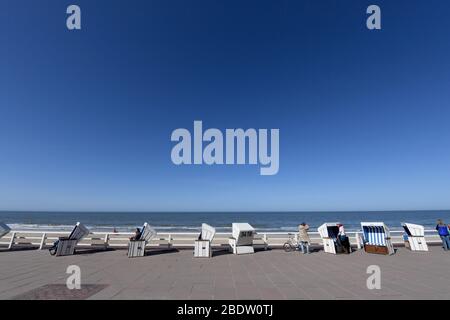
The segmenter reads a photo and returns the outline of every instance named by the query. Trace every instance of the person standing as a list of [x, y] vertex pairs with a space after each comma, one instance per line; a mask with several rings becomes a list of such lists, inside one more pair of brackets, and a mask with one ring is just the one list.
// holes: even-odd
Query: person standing
[[339, 227], [338, 236], [338, 242], [342, 247], [345, 253], [349, 254], [350, 252], [351, 254], [351, 247], [349, 239], [345, 232], [344, 227], [341, 223], [337, 226]]
[[450, 248], [450, 235], [448, 226], [440, 219], [437, 222], [436, 229], [443, 243], [443, 247], [445, 251], [449, 250]]
[[[310, 239], [308, 234], [309, 226], [304, 222], [302, 222], [299, 226], [298, 228], [299, 232], [299, 243], [303, 254], [307, 253], [308, 255], [310, 252], [310, 248], [309, 250], [310, 244]], [[306, 248], [306, 253], [305, 250], [305, 246]]]

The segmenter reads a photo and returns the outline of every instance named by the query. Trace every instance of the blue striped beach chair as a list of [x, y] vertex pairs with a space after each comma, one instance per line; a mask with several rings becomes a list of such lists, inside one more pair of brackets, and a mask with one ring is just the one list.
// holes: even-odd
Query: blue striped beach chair
[[367, 253], [372, 253], [379, 254], [390, 255], [394, 253], [394, 249], [391, 241], [389, 229], [387, 227], [383, 222], [361, 222], [361, 226], [363, 231], [363, 236], [364, 248]]

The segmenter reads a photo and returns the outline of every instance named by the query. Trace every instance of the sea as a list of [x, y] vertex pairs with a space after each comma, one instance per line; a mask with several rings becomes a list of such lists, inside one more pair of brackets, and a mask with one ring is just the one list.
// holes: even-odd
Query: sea
[[359, 230], [361, 221], [371, 222], [382, 221], [392, 230], [402, 230], [401, 223], [406, 222], [424, 225], [428, 229], [434, 229], [437, 219], [441, 219], [450, 224], [450, 210], [422, 210], [420, 211], [393, 211], [327, 212], [32, 212], [0, 211], [0, 221], [8, 224], [14, 230], [71, 230], [76, 222], [81, 222], [93, 231], [104, 232], [128, 232], [148, 221], [158, 232], [196, 232], [200, 230], [202, 223], [207, 223], [215, 227], [218, 232], [230, 232], [232, 222], [248, 222], [259, 232], [287, 232], [296, 231], [299, 224], [304, 222], [310, 225], [313, 229], [325, 222], [343, 222], [347, 231], [354, 231]]

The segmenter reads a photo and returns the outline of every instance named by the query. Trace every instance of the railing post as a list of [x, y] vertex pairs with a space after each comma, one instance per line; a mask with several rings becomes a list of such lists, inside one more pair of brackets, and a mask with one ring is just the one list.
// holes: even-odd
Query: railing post
[[359, 232], [356, 232], [355, 234], [355, 238], [358, 251], [360, 248], [361, 250], [361, 244], [360, 239]]
[[12, 248], [15, 240], [16, 234], [16, 232], [13, 232], [11, 236], [10, 242], [8, 246], [8, 250]]
[[265, 232], [263, 235], [264, 246], [264, 250], [267, 250], [268, 248], [267, 234]]
[[106, 233], [104, 239], [104, 243], [106, 249], [109, 245], [109, 233]]
[[39, 248], [39, 250], [42, 250], [44, 248], [46, 241], [47, 236], [45, 232], [44, 232], [42, 236]]

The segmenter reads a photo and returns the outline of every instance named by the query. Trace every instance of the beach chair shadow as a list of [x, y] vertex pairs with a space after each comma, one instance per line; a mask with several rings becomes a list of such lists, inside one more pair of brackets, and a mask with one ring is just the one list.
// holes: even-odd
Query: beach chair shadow
[[175, 253], [179, 252], [179, 250], [175, 248], [152, 248], [150, 249], [146, 249], [144, 256], [155, 256], [163, 254]]
[[97, 253], [102, 252], [108, 252], [117, 250], [113, 248], [112, 248], [99, 247], [95, 248], [84, 248], [76, 249], [74, 253], [76, 255], [88, 255]]

